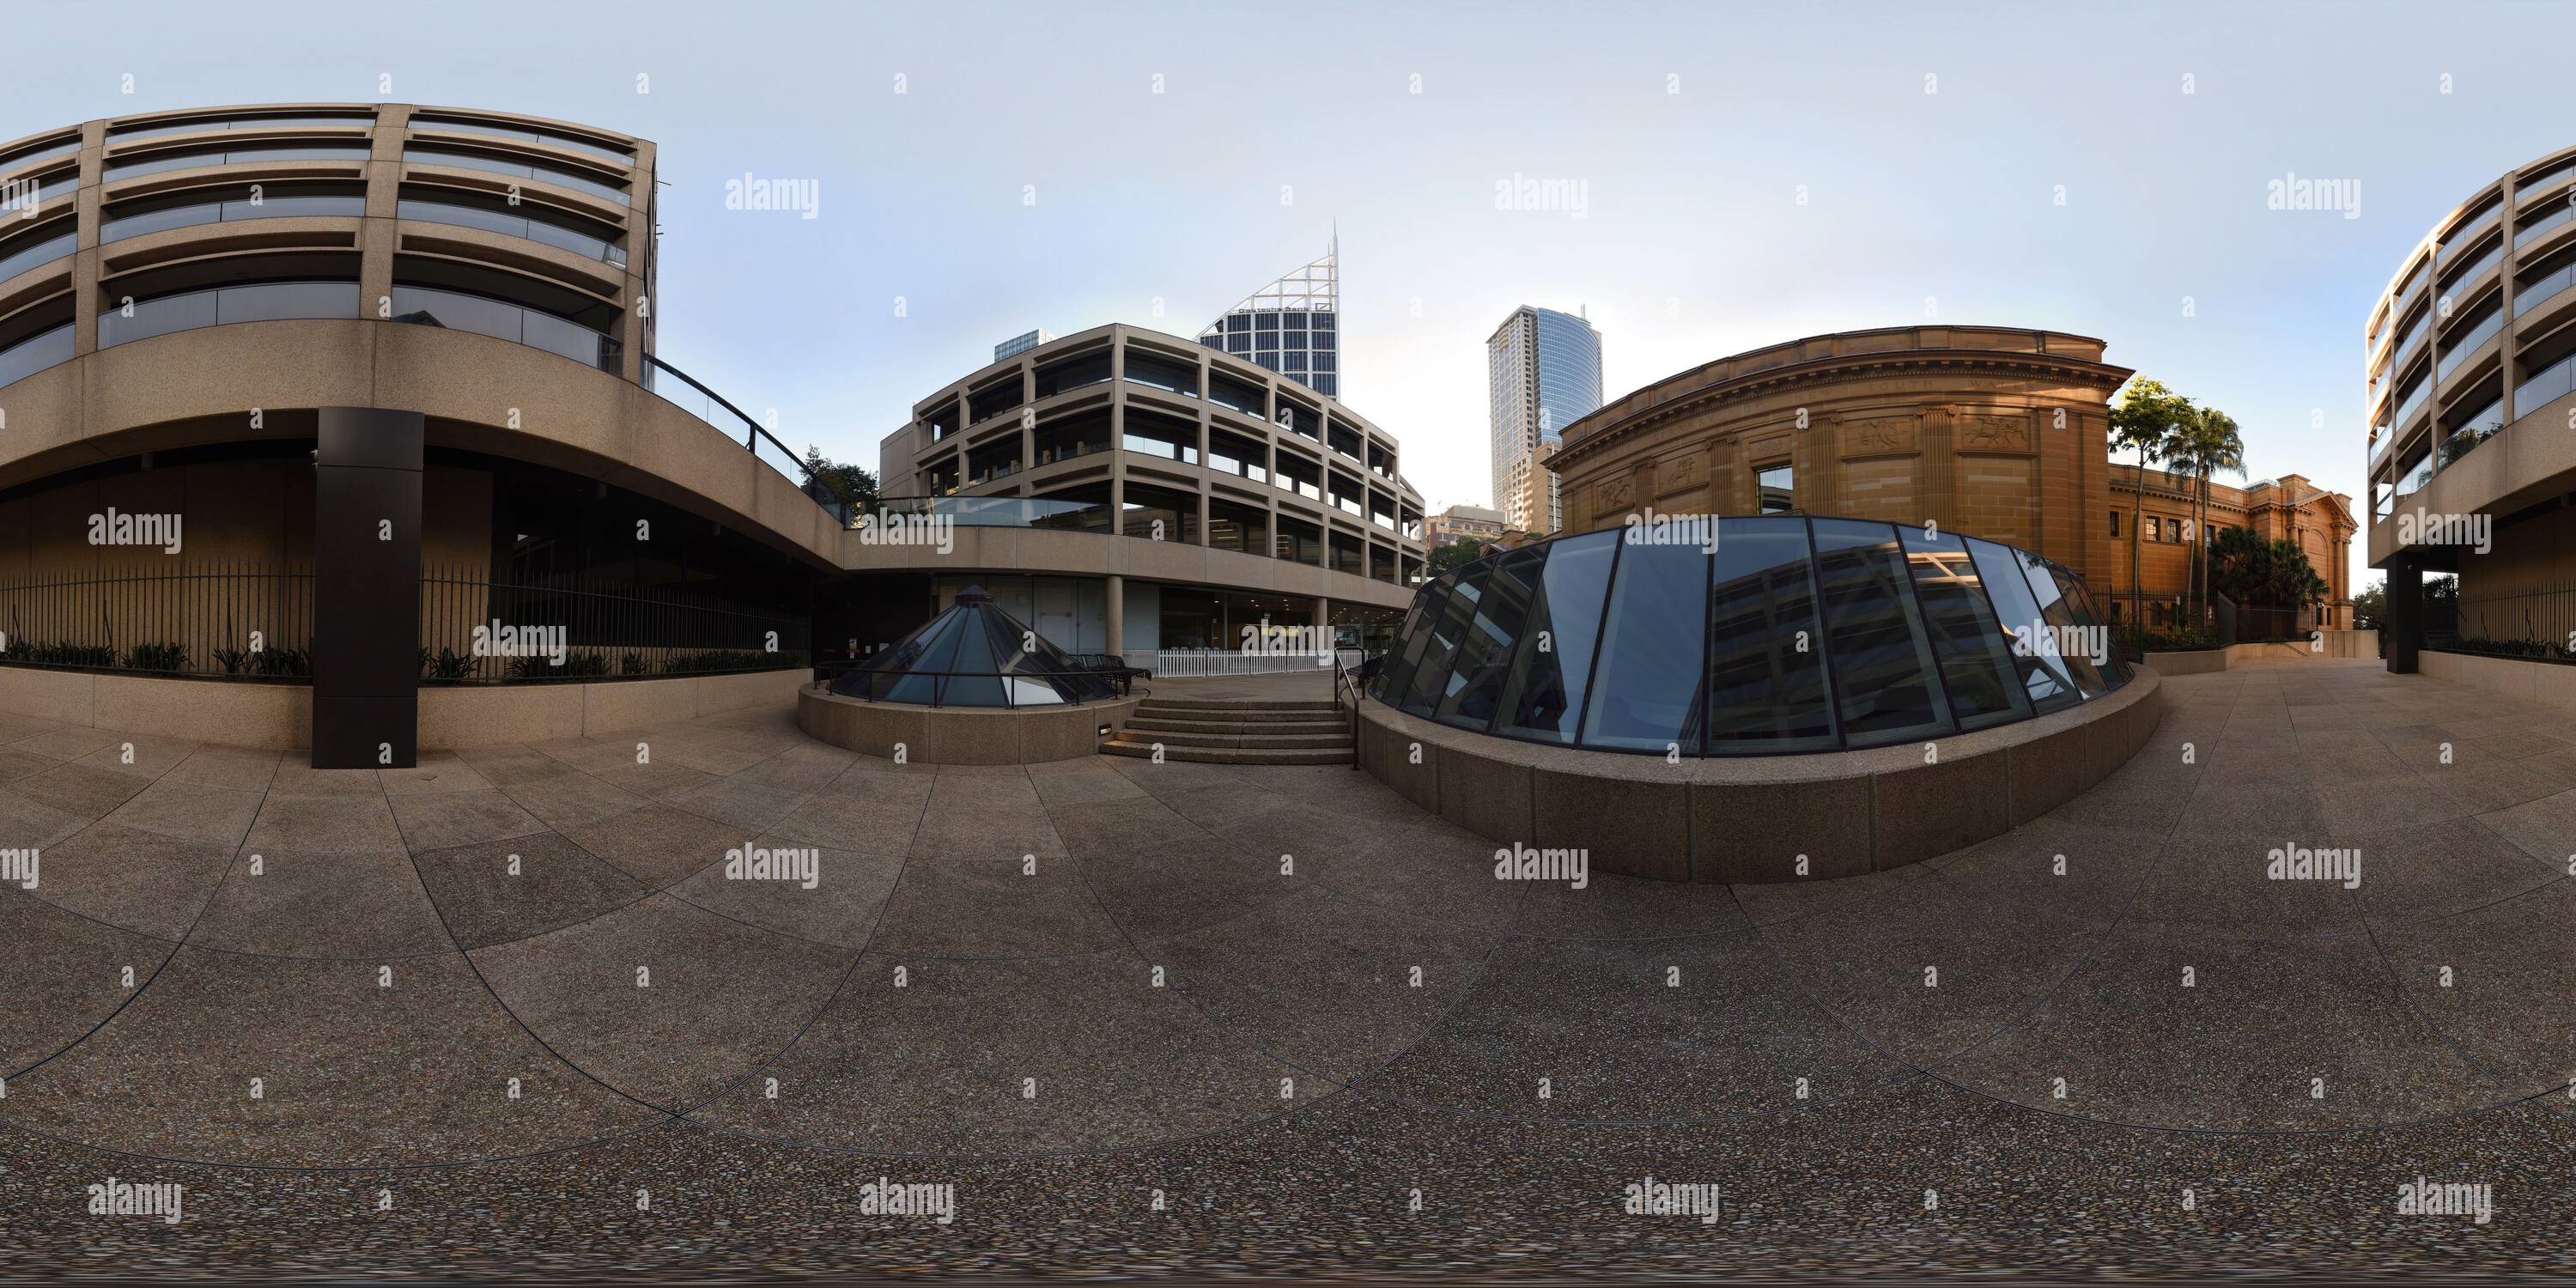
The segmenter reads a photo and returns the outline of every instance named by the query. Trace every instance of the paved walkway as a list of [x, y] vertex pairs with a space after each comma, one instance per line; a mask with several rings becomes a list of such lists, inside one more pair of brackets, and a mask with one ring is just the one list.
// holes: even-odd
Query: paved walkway
[[[2172, 679], [2158, 738], [2116, 776], [2042, 821], [1934, 863], [1858, 880], [1730, 889], [1593, 877], [1585, 888], [1496, 881], [1492, 848], [1346, 768], [1240, 768], [1099, 758], [1024, 769], [903, 768], [812, 743], [781, 714], [714, 720], [634, 738], [444, 755], [411, 772], [313, 772], [289, 758], [10, 721], [0, 727], [0, 847], [40, 849], [36, 888], [0, 890], [1, 1274], [133, 1265], [400, 1275], [528, 1267], [669, 1274], [904, 1266], [1302, 1271], [1946, 1272], [2023, 1265], [2065, 1274], [2567, 1265], [2576, 1076], [2576, 737], [2562, 714], [2366, 664], [2317, 661]], [[84, 1187], [113, 1177], [188, 1185], [183, 1225], [87, 1215]], [[954, 1225], [862, 1214], [863, 1185], [880, 1179], [957, 1185]], [[2396, 1186], [2416, 1179], [2492, 1185], [2493, 1222], [2397, 1215]], [[1622, 1194], [1647, 1178], [1722, 1186], [1721, 1220], [1625, 1215]], [[1312, 677], [1160, 682], [1229, 697]], [[2273, 850], [2336, 875], [2360, 879], [2272, 879]]]

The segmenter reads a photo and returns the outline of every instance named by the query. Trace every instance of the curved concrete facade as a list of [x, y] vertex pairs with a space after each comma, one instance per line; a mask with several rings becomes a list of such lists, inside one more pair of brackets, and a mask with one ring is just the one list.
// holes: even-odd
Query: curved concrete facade
[[1132, 697], [1099, 702], [1006, 709], [867, 701], [833, 694], [825, 685], [807, 684], [796, 690], [798, 728], [819, 741], [874, 757], [919, 764], [1017, 765], [1090, 758], [1099, 752], [1106, 726], [1114, 737], [1142, 701]]
[[1417, 805], [1504, 847], [1587, 850], [1591, 870], [1659, 880], [1759, 884], [1855, 876], [1928, 860], [2029, 823], [2112, 775], [2149, 740], [2161, 719], [2160, 676], [2141, 666], [2127, 685], [2099, 699], [2031, 720], [1937, 739], [1929, 756], [1923, 743], [1809, 755], [1681, 759], [1561, 748], [1467, 732], [1369, 702], [1360, 707], [1359, 765]]
[[[1125, 509], [1148, 490], [1173, 501], [1188, 530], [1110, 557], [1130, 567], [1071, 569], [1319, 595], [1342, 601], [1401, 608], [1424, 563], [1422, 497], [1401, 475], [1398, 441], [1336, 401], [1270, 370], [1186, 339], [1112, 324], [1056, 339], [979, 369], [916, 403], [912, 420], [881, 443], [880, 487], [889, 497], [1062, 499], [1077, 494], [1114, 516], [1102, 526], [1123, 529]], [[1285, 551], [1282, 519], [1312, 529], [1317, 540], [1303, 558]], [[1357, 559], [1337, 569], [1333, 547], [1343, 542]], [[1256, 518], [1258, 531], [1227, 518], [1229, 510]], [[1252, 549], [1224, 548], [1220, 531]], [[1283, 474], [1314, 487], [1281, 486]], [[1160, 442], [1166, 453], [1139, 449]]]

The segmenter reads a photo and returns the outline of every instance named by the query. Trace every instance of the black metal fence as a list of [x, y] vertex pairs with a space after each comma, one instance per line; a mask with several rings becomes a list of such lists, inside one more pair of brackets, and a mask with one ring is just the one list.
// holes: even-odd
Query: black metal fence
[[[804, 617], [733, 603], [714, 586], [635, 588], [600, 578], [573, 578], [538, 587], [490, 581], [477, 567], [424, 569], [418, 654], [424, 682], [435, 684], [630, 678], [802, 668], [810, 662], [810, 626]], [[309, 680], [312, 670], [313, 574], [306, 568], [193, 561], [184, 565], [134, 564], [83, 577], [45, 576], [0, 581], [0, 663], [290, 682]]]
[[2456, 636], [2457, 646], [2475, 651], [2564, 658], [2576, 656], [2576, 585], [2442, 602], [2446, 598], [2426, 593], [2425, 629], [2428, 639], [2440, 641]]

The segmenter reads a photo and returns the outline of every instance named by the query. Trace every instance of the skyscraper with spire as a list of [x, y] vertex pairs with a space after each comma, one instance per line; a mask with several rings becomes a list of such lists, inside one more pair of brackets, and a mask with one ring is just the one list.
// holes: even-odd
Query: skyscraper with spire
[[1338, 236], [1336, 231], [1325, 255], [1290, 272], [1251, 295], [1204, 329], [1197, 338], [1205, 345], [1245, 359], [1304, 384], [1327, 397], [1340, 398], [1338, 362]]

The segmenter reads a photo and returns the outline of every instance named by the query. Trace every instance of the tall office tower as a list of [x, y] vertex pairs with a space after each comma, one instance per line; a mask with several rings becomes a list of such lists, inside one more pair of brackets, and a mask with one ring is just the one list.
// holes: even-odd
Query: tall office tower
[[1488, 340], [1490, 410], [1494, 498], [1508, 529], [1545, 534], [1563, 529], [1563, 515], [1556, 475], [1542, 463], [1560, 446], [1563, 428], [1602, 405], [1600, 337], [1584, 317], [1523, 305], [1510, 314]]
[[1198, 337], [1202, 344], [1245, 359], [1304, 384], [1321, 394], [1338, 399], [1338, 238], [1336, 234], [1325, 256], [1288, 273], [1247, 298], [1203, 330]]

